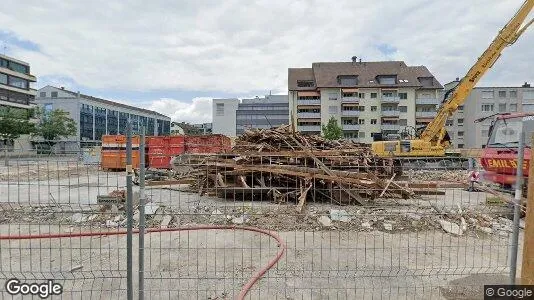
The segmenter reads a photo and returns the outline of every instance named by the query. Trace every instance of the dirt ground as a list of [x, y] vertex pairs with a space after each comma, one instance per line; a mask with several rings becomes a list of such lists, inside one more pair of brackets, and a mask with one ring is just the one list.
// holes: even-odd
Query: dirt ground
[[[392, 199], [378, 199], [369, 206], [340, 206], [330, 203], [309, 203], [302, 212], [296, 212], [294, 203], [275, 204], [267, 200], [254, 201], [244, 198], [227, 200], [180, 191], [184, 186], [175, 185], [147, 189], [147, 226], [154, 228], [164, 225], [170, 228], [194, 226], [200, 224], [243, 225], [263, 228], [278, 232], [288, 246], [283, 257], [253, 288], [249, 299], [366, 299], [370, 298], [451, 299], [482, 299], [481, 286], [486, 283], [506, 282], [509, 268], [511, 228], [507, 206], [486, 204], [491, 194], [466, 192], [460, 189], [447, 189], [445, 195], [427, 196], [404, 200]], [[244, 283], [276, 254], [279, 248], [273, 239], [265, 235], [237, 230], [205, 230], [146, 234], [145, 240], [145, 286], [147, 299], [235, 299]], [[0, 170], [0, 235], [111, 231], [126, 229], [125, 213], [122, 207], [101, 211], [95, 197], [125, 188], [124, 172], [103, 172], [88, 166], [83, 172], [75, 162], [72, 168], [63, 162], [60, 168], [45, 167], [44, 174], [63, 174], [54, 177], [27, 172], [17, 177], [6, 176], [6, 168]], [[0, 277], [6, 280], [13, 277], [36, 281], [52, 278], [64, 285], [63, 299], [124, 299], [126, 294], [126, 236], [119, 235], [54, 239], [0, 240]], [[138, 250], [138, 236], [133, 235], [134, 285], [137, 290]], [[459, 225], [460, 234], [445, 232], [443, 221]], [[345, 217], [338, 220], [333, 210]], [[3, 283], [0, 292], [7, 298]], [[134, 214], [134, 228], [139, 225]]]

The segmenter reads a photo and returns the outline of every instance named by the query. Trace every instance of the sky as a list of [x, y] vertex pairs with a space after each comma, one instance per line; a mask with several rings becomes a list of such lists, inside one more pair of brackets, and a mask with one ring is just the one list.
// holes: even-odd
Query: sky
[[[442, 84], [463, 76], [521, 5], [524, 0], [456, 0], [442, 1], [420, 0], [391, 0], [371, 1], [349, 0], [209, 0], [187, 1], [166, 0], [138, 1], [102, 1], [26, 0], [21, 10], [19, 0], [2, 0], [0, 11], [0, 52], [31, 63], [31, 71], [38, 79], [35, 88], [51, 85], [60, 86], [94, 96], [136, 105], [168, 115], [175, 121], [198, 123], [211, 121], [211, 98], [240, 98], [287, 93], [287, 69], [291, 67], [311, 67], [312, 62], [347, 61], [355, 55], [364, 61], [403, 60], [409, 65], [425, 65]], [[501, 58], [483, 78], [477, 86], [518, 86], [526, 82], [534, 83], [532, 52], [534, 48], [534, 28], [529, 28], [514, 46], [505, 49]]]

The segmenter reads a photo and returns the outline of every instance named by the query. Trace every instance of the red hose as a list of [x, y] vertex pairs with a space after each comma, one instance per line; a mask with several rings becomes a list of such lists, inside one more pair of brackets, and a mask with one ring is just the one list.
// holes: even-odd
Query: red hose
[[[276, 240], [280, 249], [275, 257], [272, 259], [253, 276], [243, 287], [238, 295], [238, 299], [240, 300], [244, 299], [254, 284], [270, 269], [278, 262], [283, 255], [286, 248], [285, 243], [279, 235], [273, 232], [264, 229], [252, 227], [227, 225], [197, 225], [199, 226], [170, 228], [161, 228], [147, 229], [145, 233], [184, 231], [209, 230], [240, 230], [256, 232], [268, 235]], [[91, 232], [69, 233], [44, 234], [34, 235], [0, 235], [0, 240], [12, 240], [35, 239], [61, 238], [74, 237], [107, 236], [127, 234], [127, 231], [111, 231], [107, 232]], [[139, 233], [139, 229], [135, 229], [132, 233]]]

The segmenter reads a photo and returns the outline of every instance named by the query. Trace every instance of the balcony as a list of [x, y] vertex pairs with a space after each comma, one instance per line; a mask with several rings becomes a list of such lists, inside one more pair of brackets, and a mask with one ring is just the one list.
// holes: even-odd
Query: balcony
[[400, 101], [400, 97], [398, 96], [382, 96], [381, 98], [381, 102], [386, 103], [399, 103]]
[[381, 127], [382, 130], [395, 131], [401, 130], [400, 129], [400, 125], [396, 124], [382, 124]]
[[321, 104], [321, 100], [319, 99], [298, 99], [297, 101], [297, 105], [319, 105]]
[[358, 130], [360, 129], [360, 125], [356, 124], [343, 124], [342, 127], [343, 130]]
[[384, 110], [386, 111], [382, 111], [382, 116], [387, 117], [399, 117], [400, 113], [400, 111], [398, 110]]
[[354, 96], [352, 97], [342, 97], [341, 102], [344, 103], [357, 103], [361, 100], [360, 99], [359, 97], [354, 97]]
[[301, 113], [297, 113], [297, 117], [300, 118], [312, 118], [317, 119], [321, 118], [321, 113], [303, 112], [299, 112]]
[[358, 116], [360, 115], [360, 111], [358, 110], [342, 110], [342, 116]]
[[437, 113], [437, 112], [433, 111], [435, 112], [416, 112], [416, 118], [431, 118], [436, 117]]
[[437, 98], [419, 97], [417, 98], [416, 99], [416, 105], [437, 105], [439, 104], [439, 100]]
[[297, 125], [297, 130], [301, 132], [320, 132], [321, 130], [321, 126], [317, 125], [299, 125], [298, 127]]

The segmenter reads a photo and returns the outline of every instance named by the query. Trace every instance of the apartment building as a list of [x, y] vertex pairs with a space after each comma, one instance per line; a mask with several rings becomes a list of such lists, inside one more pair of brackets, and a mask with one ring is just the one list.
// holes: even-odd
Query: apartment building
[[332, 116], [336, 119], [343, 129], [343, 134], [345, 138], [365, 143], [371, 143], [376, 134], [388, 135], [401, 133], [404, 129], [413, 131], [416, 127], [426, 125], [435, 117], [440, 95], [443, 87], [425, 66], [408, 66], [402, 61], [363, 62], [353, 57], [352, 62], [323, 62], [313, 63], [311, 68], [288, 68], [288, 80], [290, 116], [290, 122], [295, 125], [300, 132], [307, 134], [320, 134], [322, 124], [326, 124]]
[[267, 95], [263, 98], [258, 97], [240, 100], [236, 98], [226, 99], [213, 99], [213, 133], [219, 134], [223, 134], [230, 137], [234, 137], [240, 135], [247, 129], [263, 129], [275, 127], [289, 123], [289, 104], [287, 95]]
[[[458, 148], [481, 148], [486, 145], [492, 118], [486, 120], [478, 123], [474, 123], [475, 120], [498, 113], [511, 112], [534, 112], [534, 89], [528, 82], [520, 86], [486, 87], [475, 87], [469, 95], [464, 104], [447, 122], [446, 127], [451, 137], [453, 147]], [[444, 91], [448, 91], [459, 83], [459, 78], [446, 84]]]
[[[29, 119], [31, 116], [31, 110], [35, 105], [34, 100], [37, 91], [31, 88], [31, 84], [36, 82], [36, 77], [30, 74], [30, 65], [26, 62], [10, 57], [4, 55], [0, 55], [0, 117], [7, 116]], [[14, 146], [14, 141], [2, 141], [2, 145]], [[25, 142], [27, 138], [21, 138], [17, 143]], [[17, 145], [17, 147], [25, 147], [28, 145]]]
[[262, 98], [242, 99], [236, 111], [236, 134], [241, 135], [245, 130], [253, 128], [265, 129], [289, 124], [289, 110], [288, 95], [267, 95]]
[[100, 141], [103, 135], [125, 134], [127, 121], [132, 122], [132, 132], [135, 134], [139, 133], [140, 126], [143, 125], [146, 129], [147, 135], [170, 135], [170, 118], [157, 112], [128, 105], [83, 94], [79, 92], [70, 91], [60, 87], [47, 86], [38, 90], [38, 96], [35, 101], [40, 106], [47, 110], [61, 109], [68, 112], [70, 117], [76, 122], [78, 130], [76, 136], [69, 137], [68, 140], [73, 141]]

